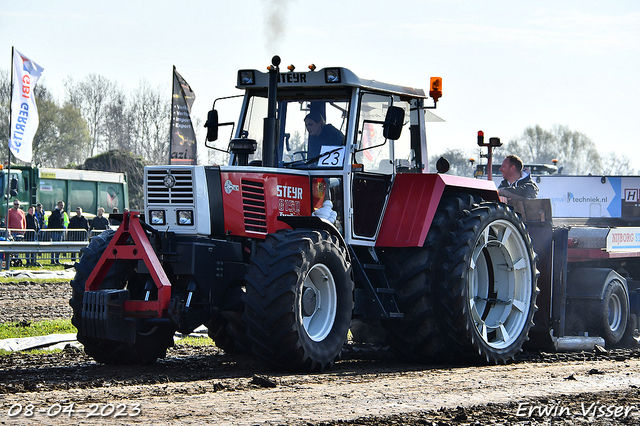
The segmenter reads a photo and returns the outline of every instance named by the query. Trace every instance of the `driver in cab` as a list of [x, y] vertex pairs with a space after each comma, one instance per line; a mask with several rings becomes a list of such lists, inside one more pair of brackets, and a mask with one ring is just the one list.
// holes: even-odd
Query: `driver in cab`
[[304, 118], [305, 126], [309, 134], [308, 143], [308, 154], [307, 159], [315, 158], [319, 156], [323, 146], [342, 146], [344, 141], [344, 135], [340, 131], [330, 124], [326, 124], [324, 119], [320, 113], [316, 112], [312, 112]]

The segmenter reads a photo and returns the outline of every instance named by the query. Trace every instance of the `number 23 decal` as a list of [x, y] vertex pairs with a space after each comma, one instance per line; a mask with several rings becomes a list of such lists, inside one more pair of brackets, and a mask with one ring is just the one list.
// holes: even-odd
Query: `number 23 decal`
[[320, 154], [322, 154], [318, 162], [318, 167], [338, 167], [342, 166], [345, 151], [345, 147], [326, 146], [322, 146]]

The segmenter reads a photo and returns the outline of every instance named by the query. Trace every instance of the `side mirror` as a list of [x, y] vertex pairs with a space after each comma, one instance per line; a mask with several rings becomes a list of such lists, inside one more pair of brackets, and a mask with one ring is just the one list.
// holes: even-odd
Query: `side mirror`
[[401, 133], [404, 121], [405, 112], [403, 108], [393, 106], [388, 109], [383, 126], [383, 136], [387, 139], [396, 140], [400, 138]]
[[208, 112], [208, 117], [204, 127], [208, 128], [207, 133], [207, 141], [214, 141], [218, 139], [218, 129], [219, 125], [218, 118], [218, 114], [215, 109]]

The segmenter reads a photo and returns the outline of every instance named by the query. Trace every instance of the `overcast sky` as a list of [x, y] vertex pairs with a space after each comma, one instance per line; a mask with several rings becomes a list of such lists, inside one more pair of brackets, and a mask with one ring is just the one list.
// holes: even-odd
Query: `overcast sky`
[[0, 0], [0, 68], [10, 69], [12, 46], [45, 68], [40, 82], [62, 98], [64, 78], [71, 76], [77, 81], [92, 73], [107, 77], [131, 93], [144, 79], [166, 91], [170, 103], [172, 69], [174, 65], [196, 93], [192, 115], [204, 121], [215, 98], [241, 93], [234, 87], [237, 68], [266, 69], [274, 53], [282, 57], [283, 65], [294, 64], [300, 71], [312, 62], [320, 68], [339, 65], [350, 69], [363, 78], [427, 89], [430, 76], [442, 76], [444, 94], [435, 113], [447, 122], [430, 124], [427, 132], [430, 154], [440, 153], [449, 148], [464, 148], [474, 152], [477, 130], [483, 130], [487, 136], [498, 136], [505, 142], [521, 134], [526, 127], [539, 125], [547, 130], [558, 123], [589, 136], [603, 154], [612, 151], [632, 158], [634, 169], [640, 167], [640, 1], [538, 0], [533, 2], [445, 0], [344, 1], [336, 2], [298, 0], [190, 1], [39, 1]]

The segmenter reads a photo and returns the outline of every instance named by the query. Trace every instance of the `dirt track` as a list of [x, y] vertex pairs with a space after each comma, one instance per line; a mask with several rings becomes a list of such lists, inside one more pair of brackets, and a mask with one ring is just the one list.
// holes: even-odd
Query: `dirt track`
[[[547, 355], [525, 354], [515, 363], [506, 366], [441, 368], [408, 363], [388, 351], [349, 347], [332, 372], [305, 375], [277, 373], [266, 369], [251, 358], [232, 358], [213, 347], [198, 348], [178, 346], [169, 351], [168, 358], [152, 366], [119, 367], [96, 364], [77, 349], [69, 348], [62, 353], [40, 356], [17, 353], [0, 358], [0, 424], [26, 424], [35, 421], [41, 424], [225, 424], [242, 425], [265, 424], [350, 424], [473, 425], [502, 424], [506, 425], [581, 424], [594, 420], [594, 424], [640, 424], [640, 350], [619, 351], [606, 354]], [[69, 316], [68, 286], [61, 284], [49, 285], [0, 285], [0, 311], [4, 322]], [[65, 413], [52, 415], [65, 408]]]
[[63, 283], [39, 283], [24, 281], [15, 283], [0, 283], [0, 322], [36, 321], [45, 319], [70, 318], [72, 314], [68, 301], [71, 294], [70, 286]]

